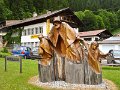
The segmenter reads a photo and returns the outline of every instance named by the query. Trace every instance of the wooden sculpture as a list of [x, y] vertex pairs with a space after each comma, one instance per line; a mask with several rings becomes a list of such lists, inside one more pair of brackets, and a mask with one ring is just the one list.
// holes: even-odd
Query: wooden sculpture
[[41, 57], [41, 61], [39, 63], [45, 66], [50, 65], [51, 60], [53, 56], [53, 51], [51, 46], [47, 38], [43, 37], [43, 36], [41, 33], [38, 38], [39, 38], [40, 42], [39, 48], [38, 52]]
[[45, 66], [50, 64], [51, 59], [53, 55], [52, 52], [53, 54], [53, 48], [54, 50], [60, 57], [64, 57], [68, 60], [72, 61], [73, 62], [79, 63], [81, 59], [82, 61], [84, 58], [83, 51], [84, 53], [83, 48], [88, 49], [88, 62], [91, 67], [96, 73], [100, 73], [99, 59], [100, 57], [104, 57], [107, 55], [102, 54], [98, 48], [98, 43], [96, 42], [91, 43], [90, 48], [89, 46], [89, 50], [84, 40], [82, 40], [68, 24], [64, 22], [64, 23], [59, 21], [56, 21], [55, 20], [54, 25], [51, 30], [50, 33], [49, 33], [47, 38], [46, 38], [42, 36], [39, 37], [40, 41], [39, 53], [42, 57], [41, 62], [42, 65], [46, 65]]
[[98, 48], [99, 44], [96, 42], [91, 43], [90, 48], [88, 45], [85, 41], [81, 39], [79, 35], [77, 35], [75, 31], [66, 23], [59, 20], [55, 20], [53, 24], [53, 26], [47, 37], [43, 37], [43, 35], [40, 35], [39, 38], [40, 42], [39, 49], [39, 53], [41, 57], [38, 67], [39, 69], [39, 73], [40, 81], [43, 82], [47, 82], [61, 80], [65, 81], [69, 83], [86, 84], [98, 84], [102, 83], [102, 77], [101, 70], [99, 62], [99, 58], [107, 56], [107, 54], [102, 54]]
[[103, 54], [99, 49], [99, 44], [95, 41], [91, 43], [88, 51], [88, 62], [91, 67], [96, 73], [100, 73], [101, 72], [100, 65], [99, 60], [100, 62], [100, 58], [104, 58], [109, 54]]
[[64, 57], [74, 62], [77, 61], [75, 62], [79, 62], [82, 58], [82, 56], [83, 58], [81, 45], [80, 42], [81, 44], [80, 40], [82, 41], [80, 38], [78, 39], [76, 34], [74, 30], [66, 23], [65, 22], [63, 23], [59, 21], [55, 22], [54, 21], [54, 25], [51, 30], [49, 34], [48, 33], [48, 38], [53, 45], [55, 51], [59, 56]]

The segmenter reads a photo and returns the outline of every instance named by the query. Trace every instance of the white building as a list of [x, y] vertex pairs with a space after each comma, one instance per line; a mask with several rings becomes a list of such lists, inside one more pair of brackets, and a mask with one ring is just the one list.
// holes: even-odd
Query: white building
[[[46, 32], [47, 28], [47, 23], [45, 22], [36, 24], [33, 25], [25, 26], [23, 32], [22, 31], [21, 41], [21, 45], [24, 46], [28, 46], [32, 48], [32, 47], [36, 47], [39, 46], [39, 41], [38, 37], [41, 32], [43, 35], [43, 36], [47, 36], [47, 30]], [[78, 32], [78, 28], [73, 28], [76, 32], [77, 34]], [[53, 25], [51, 22], [50, 25], [50, 29], [51, 29]]]
[[[1, 26], [0, 30], [6, 30], [6, 32], [12, 29], [24, 27], [24, 29], [22, 33], [21, 40], [21, 45], [24, 46], [35, 47], [39, 45], [38, 35], [41, 33], [43, 33], [44, 36], [46, 36], [48, 32], [51, 28], [53, 26], [52, 22], [53, 23], [54, 18], [59, 16], [61, 21], [64, 22], [68, 23], [72, 28], [74, 28], [75, 31], [78, 32], [78, 28], [83, 27], [84, 27], [84, 25], [80, 19], [79, 21], [79, 18], [69, 9], [71, 8], [63, 8], [65, 9], [58, 10], [51, 12], [38, 16], [36, 15], [38, 14], [34, 13], [34, 17], [19, 21], [19, 22], [8, 24], [10, 25]], [[49, 20], [49, 25], [48, 23]]]
[[[39, 41], [38, 37], [41, 32], [44, 36], [47, 36], [46, 28], [47, 26], [46, 27], [46, 22], [44, 22], [42, 23], [35, 24], [33, 25], [25, 26], [23, 32], [22, 31], [21, 41], [21, 45], [24, 46], [35, 47], [39, 45]], [[49, 25], [51, 26], [50, 29], [52, 26], [52, 24]]]
[[102, 52], [106, 53], [110, 50], [112, 49], [115, 50], [120, 50], [120, 36], [114, 36], [109, 38], [105, 40], [104, 40], [101, 42], [99, 42], [99, 47]]
[[105, 39], [111, 37], [109, 36], [113, 36], [112, 35], [109, 31], [105, 29], [100, 29], [102, 30], [95, 30], [82, 32], [79, 32], [80, 37], [86, 41], [87, 41], [88, 45], [89, 44], [94, 41], [101, 41]]

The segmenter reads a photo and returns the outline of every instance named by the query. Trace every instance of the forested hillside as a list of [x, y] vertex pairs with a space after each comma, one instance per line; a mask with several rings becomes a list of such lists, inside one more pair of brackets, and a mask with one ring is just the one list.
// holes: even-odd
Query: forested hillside
[[38, 14], [39, 15], [46, 12], [46, 10], [52, 10], [52, 11], [60, 9], [67, 7], [70, 7], [75, 13], [83, 22], [86, 25], [85, 30], [90, 30], [106, 28], [112, 32], [120, 28], [120, 0], [0, 0], [0, 21], [14, 19], [23, 19], [27, 18], [32, 17], [33, 12], [37, 12]]

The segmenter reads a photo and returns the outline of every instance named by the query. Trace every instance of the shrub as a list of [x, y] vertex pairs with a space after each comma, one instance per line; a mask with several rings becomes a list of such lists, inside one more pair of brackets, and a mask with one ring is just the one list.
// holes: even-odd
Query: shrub
[[6, 53], [0, 52], [0, 56], [1, 58], [5, 58], [6, 56], [10, 56], [11, 54], [10, 53]]
[[5, 46], [1, 51], [1, 52], [6, 53], [8, 53], [8, 50]]

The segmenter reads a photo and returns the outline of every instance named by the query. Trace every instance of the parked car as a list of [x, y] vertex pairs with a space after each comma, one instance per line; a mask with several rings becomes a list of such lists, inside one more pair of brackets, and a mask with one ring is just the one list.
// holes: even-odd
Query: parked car
[[116, 64], [120, 64], [120, 50], [110, 50], [109, 52], [110, 54], [109, 59], [107, 61], [108, 64], [112, 63]]
[[22, 46], [15, 46], [17, 47], [13, 48], [12, 53], [12, 55], [17, 56], [21, 56], [25, 58], [26, 59], [27, 58], [31, 58], [31, 54], [32, 52], [30, 47]]
[[34, 47], [33, 49], [32, 47], [31, 59], [39, 59], [40, 57], [38, 53], [38, 47]]

